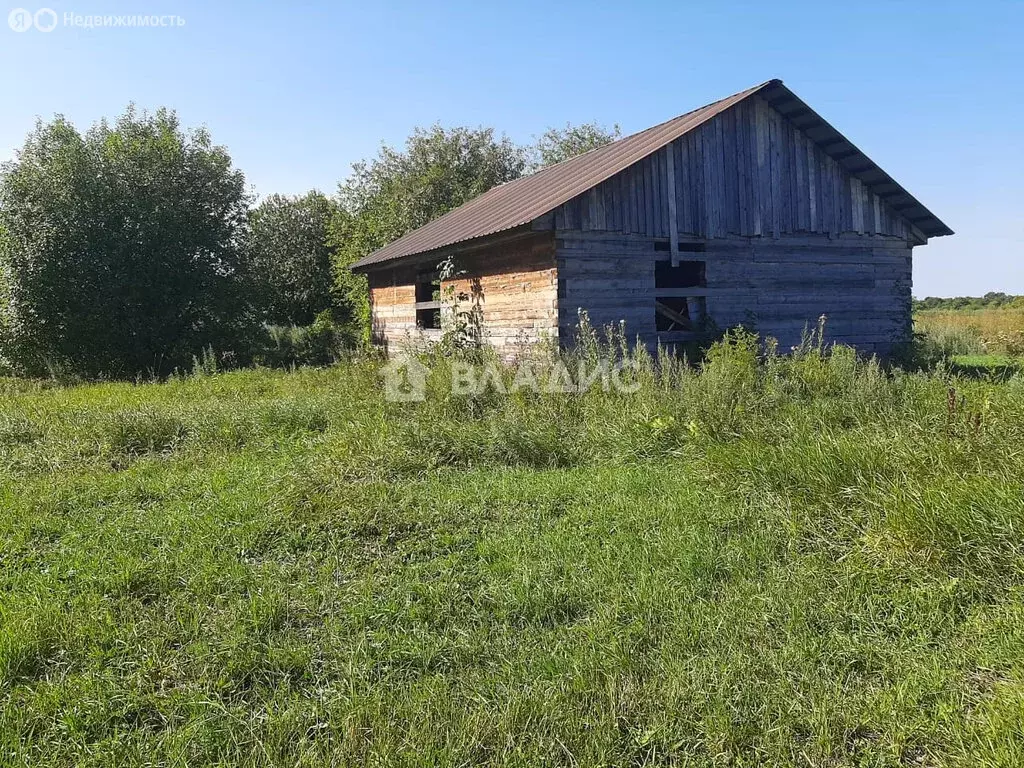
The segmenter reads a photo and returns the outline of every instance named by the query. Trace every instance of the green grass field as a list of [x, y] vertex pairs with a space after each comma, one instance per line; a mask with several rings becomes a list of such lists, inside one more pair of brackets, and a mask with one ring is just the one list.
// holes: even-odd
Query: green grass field
[[374, 361], [289, 373], [249, 371], [139, 385], [105, 384], [64, 388], [6, 379], [0, 386], [0, 765], [370, 765], [1021, 766], [1024, 756], [1024, 377], [995, 380], [884, 372], [844, 351], [756, 362], [748, 344], [717, 349], [703, 372], [645, 368], [636, 394], [451, 396], [438, 362], [424, 404], [385, 403]]
[[991, 356], [1008, 357], [1024, 365], [1024, 308], [1012, 306], [997, 308], [975, 309], [934, 309], [915, 312], [915, 330], [924, 333], [933, 345], [948, 354], [975, 356]]

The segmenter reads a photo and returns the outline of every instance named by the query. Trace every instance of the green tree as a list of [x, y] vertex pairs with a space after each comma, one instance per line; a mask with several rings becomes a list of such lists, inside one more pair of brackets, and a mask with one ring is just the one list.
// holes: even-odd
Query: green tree
[[343, 330], [356, 340], [365, 343], [370, 341], [371, 319], [368, 285], [365, 275], [353, 273], [349, 268], [352, 263], [375, 249], [366, 244], [371, 241], [369, 223], [361, 215], [352, 213], [344, 207], [337, 207], [329, 227], [329, 243], [334, 252], [334, 272], [333, 293], [335, 305], [347, 308], [348, 317], [342, 322]]
[[5, 355], [24, 373], [41, 374], [54, 368], [86, 376], [131, 376], [190, 364], [192, 356], [211, 346], [220, 352], [235, 348], [247, 323], [241, 287], [244, 270], [240, 247], [248, 210], [243, 178], [223, 148], [213, 145], [206, 130], [183, 131], [174, 112], [138, 113], [131, 107], [112, 125], [103, 120], [83, 135], [61, 116], [48, 124], [38, 123], [13, 161], [4, 165], [0, 179], [0, 271], [6, 275], [6, 291], [0, 324]]
[[291, 197], [273, 194], [261, 201], [251, 214], [249, 236], [249, 253], [254, 290], [253, 300], [262, 318], [272, 324], [309, 325], [319, 313], [332, 308], [332, 266], [331, 249], [328, 243], [328, 230], [336, 205], [319, 191], [311, 191], [304, 196]]
[[533, 149], [535, 167], [539, 168], [558, 163], [615, 141], [621, 137], [620, 127], [616, 124], [609, 129], [596, 122], [573, 125], [567, 123], [564, 128], [550, 128], [539, 139]]
[[331, 228], [331, 240], [336, 249], [336, 294], [359, 309], [364, 338], [369, 329], [365, 279], [349, 272], [348, 266], [362, 257], [472, 199], [495, 186], [519, 178], [526, 167], [526, 152], [505, 137], [496, 137], [493, 129], [459, 127], [448, 129], [436, 125], [428, 129], [416, 129], [402, 150], [384, 146], [374, 159], [354, 164], [351, 176], [338, 189], [341, 209], [335, 216]]

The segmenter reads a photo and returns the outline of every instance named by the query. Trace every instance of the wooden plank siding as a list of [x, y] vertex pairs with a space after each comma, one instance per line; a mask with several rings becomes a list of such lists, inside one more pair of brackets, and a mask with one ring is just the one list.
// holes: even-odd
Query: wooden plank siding
[[556, 232], [557, 260], [559, 291], [558, 312], [559, 338], [569, 344], [574, 338], [580, 310], [586, 310], [593, 325], [599, 327], [624, 321], [629, 335], [651, 336], [655, 331], [654, 298], [654, 269], [656, 256], [671, 257], [669, 252], [656, 253], [654, 238], [609, 235], [568, 230]]
[[[453, 286], [457, 294], [466, 297], [461, 303], [462, 308], [479, 307], [483, 340], [507, 356], [513, 356], [520, 345], [539, 342], [544, 338], [557, 338], [557, 279], [554, 241], [552, 232], [542, 232], [512, 242], [500, 243], [455, 257], [456, 268], [465, 275], [441, 284], [442, 296]], [[417, 329], [415, 306], [415, 282], [418, 269], [413, 265], [368, 273], [374, 342], [392, 351], [438, 338], [439, 331]], [[424, 262], [433, 269], [439, 259]]]
[[367, 273], [371, 311], [371, 333], [373, 342], [390, 351], [399, 348], [416, 331], [415, 286], [416, 269], [412, 267], [406, 266], [384, 270], [375, 271]]
[[[795, 235], [776, 238], [725, 238], [707, 242], [705, 252], [683, 252], [679, 258], [705, 261], [706, 288], [692, 292], [706, 297], [707, 315], [719, 329], [751, 324], [760, 334], [776, 338], [784, 350], [799, 343], [804, 328], [814, 326], [821, 315], [826, 315], [827, 340], [856, 346], [863, 352], [891, 353], [894, 345], [908, 340], [911, 326], [911, 248], [907, 242], [896, 238], [818, 238]], [[627, 335], [653, 348], [660, 341], [680, 340], [655, 331], [655, 261], [669, 258], [669, 251], [655, 249], [656, 238], [575, 231], [557, 232], [557, 259], [560, 290], [558, 313], [561, 339], [568, 342], [574, 337], [580, 309], [587, 310], [591, 323], [598, 327], [625, 322]]]
[[[672, 143], [677, 218], [681, 233], [708, 238], [735, 236], [779, 236], [792, 233], [877, 234], [907, 239], [911, 235], [907, 222], [868, 188], [760, 97], [754, 97], [719, 115]], [[555, 226], [557, 230], [613, 231], [669, 238], [667, 193], [669, 187], [666, 151], [658, 151], [555, 210]]]

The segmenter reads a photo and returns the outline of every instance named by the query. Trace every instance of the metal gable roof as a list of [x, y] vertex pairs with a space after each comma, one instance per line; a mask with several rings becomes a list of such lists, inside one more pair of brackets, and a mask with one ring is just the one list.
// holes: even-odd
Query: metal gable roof
[[858, 177], [900, 214], [909, 220], [927, 237], [953, 234], [950, 229], [778, 80], [770, 80], [645, 130], [490, 190], [354, 263], [351, 268], [358, 270], [505, 231], [528, 223], [603, 182], [738, 103], [756, 94], [760, 94], [854, 176]]

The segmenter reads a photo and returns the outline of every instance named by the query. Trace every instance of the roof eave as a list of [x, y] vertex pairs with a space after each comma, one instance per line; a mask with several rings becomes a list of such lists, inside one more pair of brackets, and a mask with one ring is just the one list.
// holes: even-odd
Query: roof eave
[[438, 262], [449, 256], [476, 250], [538, 232], [542, 230], [532, 228], [532, 221], [528, 223], [452, 243], [427, 250], [408, 254], [390, 259], [365, 263], [369, 256], [348, 266], [351, 272], [362, 274], [421, 264], [425, 262]]

